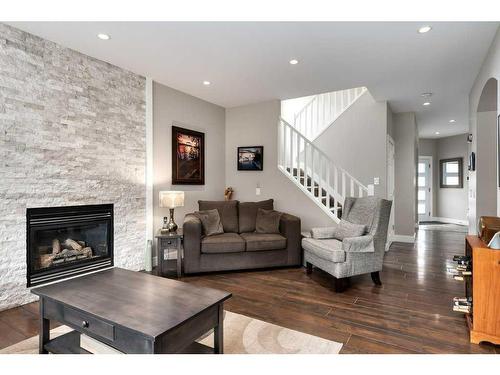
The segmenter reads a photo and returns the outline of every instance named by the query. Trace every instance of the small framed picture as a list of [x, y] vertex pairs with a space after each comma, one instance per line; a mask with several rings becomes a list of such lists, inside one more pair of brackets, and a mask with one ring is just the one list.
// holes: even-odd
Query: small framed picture
[[238, 147], [237, 152], [237, 170], [242, 171], [262, 171], [264, 158], [263, 153], [263, 146], [247, 146], [245, 147]]

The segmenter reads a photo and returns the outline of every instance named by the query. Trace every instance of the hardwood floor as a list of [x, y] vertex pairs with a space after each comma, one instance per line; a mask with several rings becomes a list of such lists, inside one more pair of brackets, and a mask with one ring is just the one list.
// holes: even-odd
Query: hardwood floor
[[[350, 287], [342, 294], [334, 294], [332, 277], [316, 268], [307, 276], [304, 268], [214, 274], [186, 277], [181, 280], [197, 285], [207, 286], [232, 292], [234, 296], [224, 305], [228, 310], [328, 339], [344, 343], [341, 353], [500, 353], [500, 347], [489, 344], [470, 344], [464, 315], [451, 311], [451, 297], [464, 295], [463, 284], [452, 279], [447, 273], [447, 266], [452, 266], [451, 255], [464, 253], [464, 233], [420, 230], [415, 245], [400, 243], [393, 244], [384, 261], [384, 269], [381, 273], [382, 287], [374, 286], [369, 275], [352, 278]], [[37, 334], [37, 303], [0, 312], [0, 349]]]

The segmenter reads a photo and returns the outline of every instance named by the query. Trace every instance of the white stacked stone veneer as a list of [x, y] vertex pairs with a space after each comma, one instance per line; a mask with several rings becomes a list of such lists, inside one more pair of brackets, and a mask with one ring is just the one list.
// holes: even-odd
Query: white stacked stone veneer
[[145, 241], [145, 78], [6, 25], [0, 24], [0, 310], [29, 302], [35, 299], [26, 287], [26, 208], [107, 203], [114, 203], [114, 235], [115, 265], [134, 270], [143, 268]]

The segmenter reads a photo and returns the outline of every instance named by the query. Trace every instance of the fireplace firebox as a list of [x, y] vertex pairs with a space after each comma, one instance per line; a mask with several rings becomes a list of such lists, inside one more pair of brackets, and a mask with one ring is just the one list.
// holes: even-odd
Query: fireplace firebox
[[27, 287], [33, 286], [72, 276], [113, 266], [113, 205], [109, 204], [95, 205], [40, 208], [27, 208]]

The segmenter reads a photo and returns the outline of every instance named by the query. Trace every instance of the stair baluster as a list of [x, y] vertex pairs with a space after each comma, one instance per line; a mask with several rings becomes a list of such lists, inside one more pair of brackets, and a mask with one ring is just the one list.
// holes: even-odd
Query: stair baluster
[[[354, 198], [356, 191], [359, 197], [373, 195], [373, 185], [365, 186], [343, 169], [333, 163], [329, 157], [318, 148], [304, 135], [281, 118], [279, 124], [278, 149], [278, 168], [335, 221], [338, 222], [341, 215], [341, 209], [347, 193]], [[333, 172], [333, 183], [331, 178]], [[347, 191], [349, 185], [349, 194]]]

